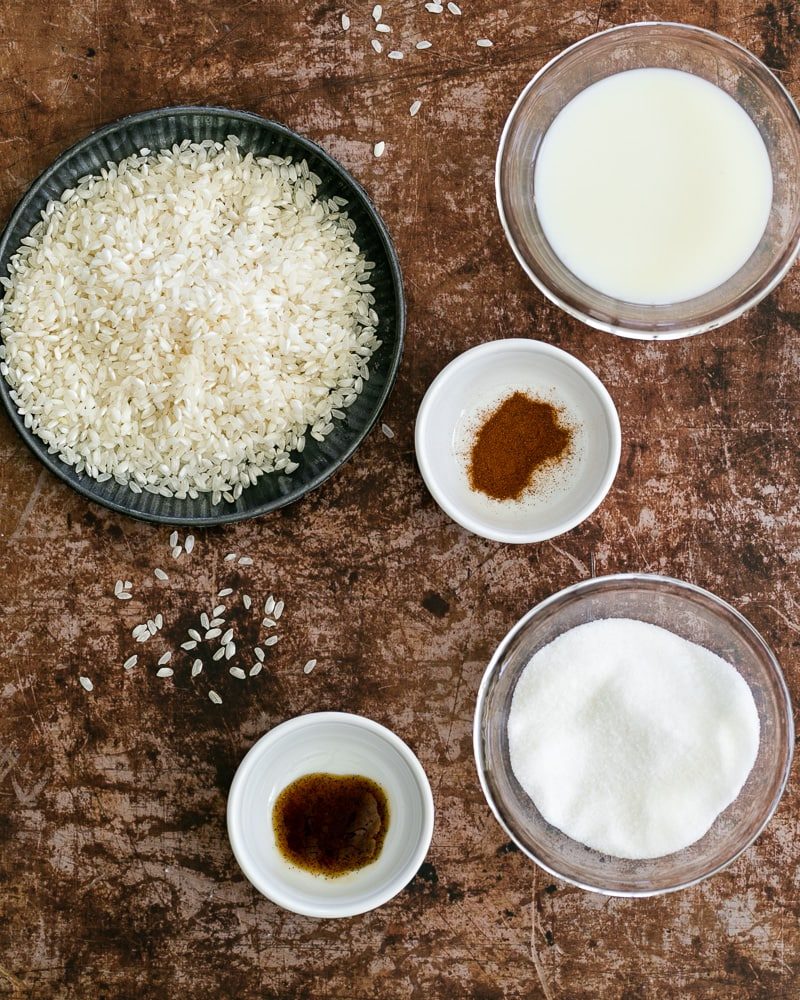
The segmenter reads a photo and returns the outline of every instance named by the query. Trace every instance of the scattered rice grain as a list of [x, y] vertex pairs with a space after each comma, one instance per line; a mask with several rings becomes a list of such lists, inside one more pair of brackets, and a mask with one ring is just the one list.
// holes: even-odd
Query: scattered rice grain
[[218, 705], [222, 703], [222, 699], [218, 693], [213, 690], [209, 690], [208, 694], [209, 698], [213, 703]]
[[306, 662], [303, 668], [303, 672], [306, 674], [310, 674], [315, 667], [317, 663], [317, 659], [311, 659]]
[[265, 658], [265, 655], [262, 648], [258, 646], [254, 648], [254, 652], [258, 660], [263, 662]]
[[384, 435], [390, 440], [395, 437], [395, 432], [386, 424], [384, 422], [381, 426], [381, 430]]
[[165, 678], [173, 676], [174, 672], [172, 668], [164, 666], [157, 670], [156, 676], [160, 678]]
[[393, 50], [388, 53], [388, 58], [396, 60], [400, 60], [404, 58], [403, 52], [399, 50]]
[[257, 661], [250, 669], [249, 673], [250, 677], [255, 676], [261, 672], [263, 665], [261, 661]]
[[203, 667], [202, 661], [199, 658], [194, 660], [191, 670], [191, 676], [194, 677], [198, 675], [202, 671]]
[[123, 667], [125, 670], [129, 670], [135, 667], [138, 661], [138, 654], [134, 654], [124, 661]]
[[246, 675], [243, 669], [234, 666], [234, 667], [229, 668], [229, 673], [238, 679], [245, 679]]
[[225, 647], [223, 646], [216, 650], [211, 658], [215, 661], [220, 660], [225, 654]]
[[154, 575], [158, 580], [165, 581], [169, 580], [168, 574], [164, 570], [160, 568], [156, 568], [154, 571]]
[[372, 39], [371, 42], [372, 47], [376, 53], [382, 53], [383, 46], [378, 39]]
[[350, 18], [346, 12], [341, 15], [341, 25], [343, 30], [346, 31], [350, 28], [351, 23]]
[[184, 548], [187, 555], [192, 552], [195, 544], [195, 537], [190, 533], [186, 538], [184, 544]]
[[479, 47], [486, 48], [493, 46], [493, 42], [489, 39], [485, 38], [481, 38], [476, 41], [476, 45]]
[[251, 597], [247, 594], [242, 594], [242, 602], [245, 609], [247, 610], [251, 609], [252, 601]]
[[217, 597], [223, 597], [228, 596], [233, 593], [233, 589], [229, 587], [228, 588], [224, 588], [218, 592]]
[[94, 686], [92, 681], [88, 677], [80, 675], [79, 677], [79, 681], [82, 687], [87, 691], [92, 691]]
[[264, 640], [264, 646], [272, 646], [278, 642], [278, 635], [273, 635]]
[[[417, 115], [421, 107], [422, 102], [420, 100], [416, 100], [410, 105], [409, 112], [412, 117]], [[387, 425], [383, 425], [384, 427]]]

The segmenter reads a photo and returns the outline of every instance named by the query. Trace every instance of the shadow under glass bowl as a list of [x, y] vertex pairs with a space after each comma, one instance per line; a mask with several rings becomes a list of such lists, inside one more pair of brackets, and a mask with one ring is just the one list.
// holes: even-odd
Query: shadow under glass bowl
[[[687, 583], [655, 575], [628, 574], [591, 579], [563, 590], [534, 607], [515, 625], [498, 646], [480, 685], [474, 723], [474, 749], [480, 782], [491, 810], [507, 834], [528, 857], [553, 875], [582, 888], [615, 896], [650, 896], [688, 887], [725, 868], [753, 843], [775, 811], [786, 784], [792, 760], [794, 730], [789, 693], [776, 658], [762, 638], [741, 614], [713, 594]], [[760, 742], [756, 761], [737, 799], [722, 813], [702, 838], [680, 852], [653, 859], [629, 860], [606, 855], [577, 842], [546, 821], [515, 778], [510, 763], [507, 732], [508, 717], [516, 684], [532, 656], [562, 633], [591, 620], [625, 617], [652, 623], [705, 647], [734, 665], [751, 689], [760, 720]]]
[[101, 483], [52, 456], [41, 439], [25, 426], [10, 396], [7, 380], [0, 378], [0, 395], [16, 429], [40, 460], [56, 475], [84, 496], [116, 511], [150, 521], [169, 524], [208, 525], [237, 521], [272, 511], [293, 502], [323, 483], [350, 458], [374, 425], [393, 386], [402, 356], [406, 313], [402, 277], [397, 254], [384, 224], [363, 188], [334, 158], [308, 139], [279, 124], [248, 112], [212, 107], [171, 107], [135, 114], [103, 126], [68, 149], [34, 181], [13, 212], [0, 238], [0, 274], [6, 275], [8, 263], [51, 199], [57, 199], [83, 176], [146, 148], [160, 150], [187, 139], [224, 141], [228, 135], [237, 135], [244, 151], [306, 159], [311, 170], [321, 177], [320, 198], [339, 196], [348, 200], [346, 210], [356, 225], [355, 238], [368, 259], [376, 262], [372, 280], [379, 322], [377, 336], [383, 343], [369, 362], [370, 377], [356, 401], [346, 411], [346, 418], [334, 422], [334, 430], [320, 443], [309, 437], [303, 453], [291, 455], [300, 467], [292, 474], [266, 473], [234, 503], [211, 504], [211, 494], [201, 494], [197, 500], [168, 498], [144, 492], [138, 494], [112, 480]]
[[[732, 321], [769, 294], [789, 270], [800, 248], [800, 115], [788, 92], [764, 64], [743, 47], [715, 33], [688, 25], [663, 22], [644, 22], [617, 27], [589, 37], [569, 47], [542, 68], [523, 90], [510, 114], [502, 134], [496, 163], [496, 197], [502, 225], [518, 261], [539, 290], [557, 306], [589, 326], [630, 338], [659, 340], [678, 338], [708, 331]], [[645, 305], [622, 301], [599, 292], [576, 277], [556, 255], [545, 236], [537, 213], [534, 177], [541, 141], [555, 117], [577, 94], [598, 81], [622, 71], [652, 67], [669, 68], [692, 73], [718, 86], [741, 105], [757, 126], [769, 154], [773, 176], [773, 201], [765, 232], [749, 260], [723, 284], [701, 296], [669, 305]]]

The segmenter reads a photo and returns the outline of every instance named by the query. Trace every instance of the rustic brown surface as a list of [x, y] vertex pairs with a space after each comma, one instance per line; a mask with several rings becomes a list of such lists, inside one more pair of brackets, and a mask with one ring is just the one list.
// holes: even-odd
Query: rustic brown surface
[[[3, 560], [0, 689], [0, 996], [79, 998], [571, 998], [789, 999], [800, 994], [800, 793], [795, 779], [767, 832], [729, 871], [688, 892], [646, 901], [608, 900], [555, 882], [510, 848], [482, 798], [474, 773], [470, 728], [478, 679], [497, 640], [533, 602], [591, 571], [660, 570], [707, 586], [743, 609], [778, 652], [796, 699], [800, 698], [800, 639], [797, 415], [800, 404], [800, 269], [747, 318], [699, 339], [663, 345], [631, 343], [589, 331], [550, 307], [522, 275], [503, 239], [493, 202], [492, 165], [503, 118], [524, 82], [559, 49], [599, 28], [638, 19], [671, 18], [714, 27], [761, 55], [797, 97], [800, 92], [798, 4], [602, 2], [584, 10], [563, 2], [464, 0], [464, 17], [426, 15], [421, 2], [387, 0], [392, 45], [428, 36], [435, 46], [394, 63], [369, 48], [371, 3], [348, 4], [354, 27], [342, 33], [338, 1], [1, 0], [0, 16], [0, 211], [5, 215], [31, 179], [65, 147], [94, 126], [128, 112], [171, 103], [220, 103], [280, 119], [323, 144], [363, 181], [390, 225], [405, 271], [411, 313], [406, 358], [384, 418], [397, 432], [392, 442], [376, 432], [335, 480], [286, 512], [222, 530], [200, 532], [193, 558], [172, 564], [165, 530], [124, 519], [81, 499], [43, 470], [0, 419], [0, 550]], [[226, 793], [237, 762], [258, 736], [282, 719], [315, 709], [349, 709], [388, 724], [414, 745], [431, 777], [439, 814], [430, 858], [411, 886], [378, 912], [343, 922], [319, 922], [283, 913], [249, 887], [232, 858], [224, 827]], [[619, 405], [624, 436], [621, 470], [606, 503], [585, 525], [550, 544], [516, 548], [480, 541], [451, 524], [427, 495], [413, 462], [413, 420], [422, 393], [436, 372], [463, 348], [503, 335], [536, 336], [569, 349], [599, 372]], [[223, 706], [209, 703], [206, 682], [156, 680], [152, 645], [135, 671], [123, 673], [133, 623], [161, 609], [172, 641], [231, 576], [257, 597], [274, 588], [288, 600], [282, 641], [259, 679], [222, 683]], [[253, 555], [254, 566], [231, 573], [222, 556], [231, 549]], [[117, 577], [133, 580], [137, 598], [123, 605], [111, 592]], [[151, 569], [160, 563], [172, 574], [168, 585], [156, 585]], [[79, 672], [94, 678], [93, 694], [78, 687]], [[313, 654], [320, 665], [307, 677], [301, 665]], [[381, 137], [388, 149], [379, 161], [370, 152]], [[414, 98], [424, 101], [418, 118], [407, 115]], [[474, 45], [484, 35], [496, 43], [488, 52]]]

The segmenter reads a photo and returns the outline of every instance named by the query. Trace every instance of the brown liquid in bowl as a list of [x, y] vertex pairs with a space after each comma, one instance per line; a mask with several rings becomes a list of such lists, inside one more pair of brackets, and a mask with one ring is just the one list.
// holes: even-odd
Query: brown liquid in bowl
[[337, 775], [325, 773], [312, 773], [295, 780], [278, 795], [273, 811], [273, 826], [278, 850], [287, 861], [311, 873], [334, 877], [358, 870], [373, 862], [380, 854], [388, 827], [389, 811], [386, 794], [376, 782], [359, 775]]

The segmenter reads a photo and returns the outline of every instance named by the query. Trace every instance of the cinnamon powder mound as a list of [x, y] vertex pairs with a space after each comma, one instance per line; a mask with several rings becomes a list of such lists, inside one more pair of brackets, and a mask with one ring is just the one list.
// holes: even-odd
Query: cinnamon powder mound
[[559, 410], [549, 403], [534, 399], [522, 392], [516, 390], [492, 412], [479, 427], [472, 446], [468, 471], [470, 487], [496, 500], [518, 500], [530, 484], [534, 473], [544, 464], [564, 457], [571, 449], [573, 432], [559, 423]]

